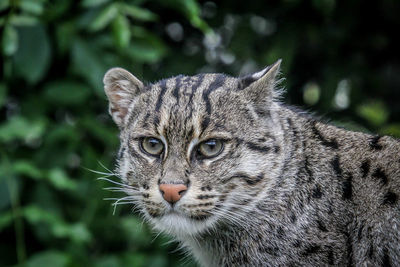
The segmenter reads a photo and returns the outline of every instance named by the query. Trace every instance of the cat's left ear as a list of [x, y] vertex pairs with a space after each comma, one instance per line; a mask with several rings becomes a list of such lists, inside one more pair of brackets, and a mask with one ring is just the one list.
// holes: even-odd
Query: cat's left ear
[[248, 75], [244, 77], [240, 78], [239, 85], [240, 83], [239, 89], [243, 91], [246, 94], [247, 98], [255, 102], [265, 102], [272, 101], [276, 95], [275, 88], [277, 81], [277, 75], [279, 74], [280, 66], [282, 60], [280, 59], [273, 64], [256, 73]]
[[129, 72], [127, 70], [120, 68], [111, 68], [105, 75], [103, 80], [104, 84], [104, 89], [109, 101], [109, 112], [113, 119], [116, 124], [121, 128], [123, 127], [128, 111], [130, 105], [136, 96], [140, 94], [143, 90], [144, 86], [142, 82]]

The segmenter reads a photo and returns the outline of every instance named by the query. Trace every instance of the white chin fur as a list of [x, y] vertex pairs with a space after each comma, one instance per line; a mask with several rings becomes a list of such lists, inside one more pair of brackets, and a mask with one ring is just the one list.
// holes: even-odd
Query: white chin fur
[[197, 221], [189, 218], [183, 215], [176, 213], [170, 213], [158, 218], [153, 218], [149, 221], [151, 221], [155, 229], [165, 232], [169, 234], [177, 237], [192, 236], [199, 234], [212, 228], [214, 223], [214, 219], [210, 218], [205, 220]]

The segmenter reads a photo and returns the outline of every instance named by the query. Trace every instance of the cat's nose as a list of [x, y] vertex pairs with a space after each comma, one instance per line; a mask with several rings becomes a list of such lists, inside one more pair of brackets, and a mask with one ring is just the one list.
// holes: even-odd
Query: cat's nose
[[160, 184], [159, 187], [160, 190], [164, 199], [168, 202], [173, 205], [175, 203], [180, 200], [180, 199], [187, 190], [187, 186], [183, 184]]

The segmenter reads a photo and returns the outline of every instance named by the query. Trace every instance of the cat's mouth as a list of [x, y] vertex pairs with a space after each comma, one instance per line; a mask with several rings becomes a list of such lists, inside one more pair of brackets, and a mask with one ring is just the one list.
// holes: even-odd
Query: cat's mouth
[[[167, 206], [161, 207], [162, 206], [154, 207], [154, 205], [146, 205], [146, 210], [150, 217], [155, 218], [159, 218], [167, 216], [179, 216], [187, 218], [194, 220], [199, 221], [205, 220], [213, 215], [213, 211], [216, 207], [213, 205], [209, 205], [212, 203], [207, 203], [207, 206], [204, 208], [200, 208], [206, 204], [189, 204]], [[155, 202], [150, 203], [153, 204]]]
[[172, 207], [170, 208], [157, 216], [152, 216], [151, 221], [156, 229], [170, 233], [176, 235], [194, 235], [203, 232], [207, 229], [212, 226], [215, 221], [214, 216], [209, 212], [189, 211], [179, 207]]
[[210, 219], [211, 215], [206, 217], [197, 215], [188, 215], [184, 213], [180, 212], [176, 210], [170, 210], [163, 215], [159, 217], [153, 218], [153, 226], [159, 230], [179, 236], [183, 236], [188, 235], [192, 236], [205, 231], [207, 229], [212, 225], [214, 220]]
[[200, 221], [205, 220], [211, 216], [211, 214], [209, 213], [204, 213], [204, 212], [201, 214], [196, 213], [194, 214], [188, 214], [173, 208], [172, 208], [163, 215], [164, 216], [173, 216], [175, 215], [184, 217], [189, 218], [196, 221]]

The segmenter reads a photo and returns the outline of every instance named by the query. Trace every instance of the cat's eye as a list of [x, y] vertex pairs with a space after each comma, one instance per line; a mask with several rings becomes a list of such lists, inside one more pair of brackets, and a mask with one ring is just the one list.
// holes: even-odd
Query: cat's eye
[[215, 139], [210, 139], [208, 140], [203, 142], [199, 144], [198, 148], [198, 152], [200, 155], [201, 156], [205, 158], [209, 158], [217, 156], [222, 150], [223, 148], [223, 144], [221, 140]]
[[143, 151], [153, 156], [158, 156], [163, 152], [164, 148], [164, 146], [161, 140], [158, 139], [153, 137], [146, 137], [141, 140], [141, 147]]

